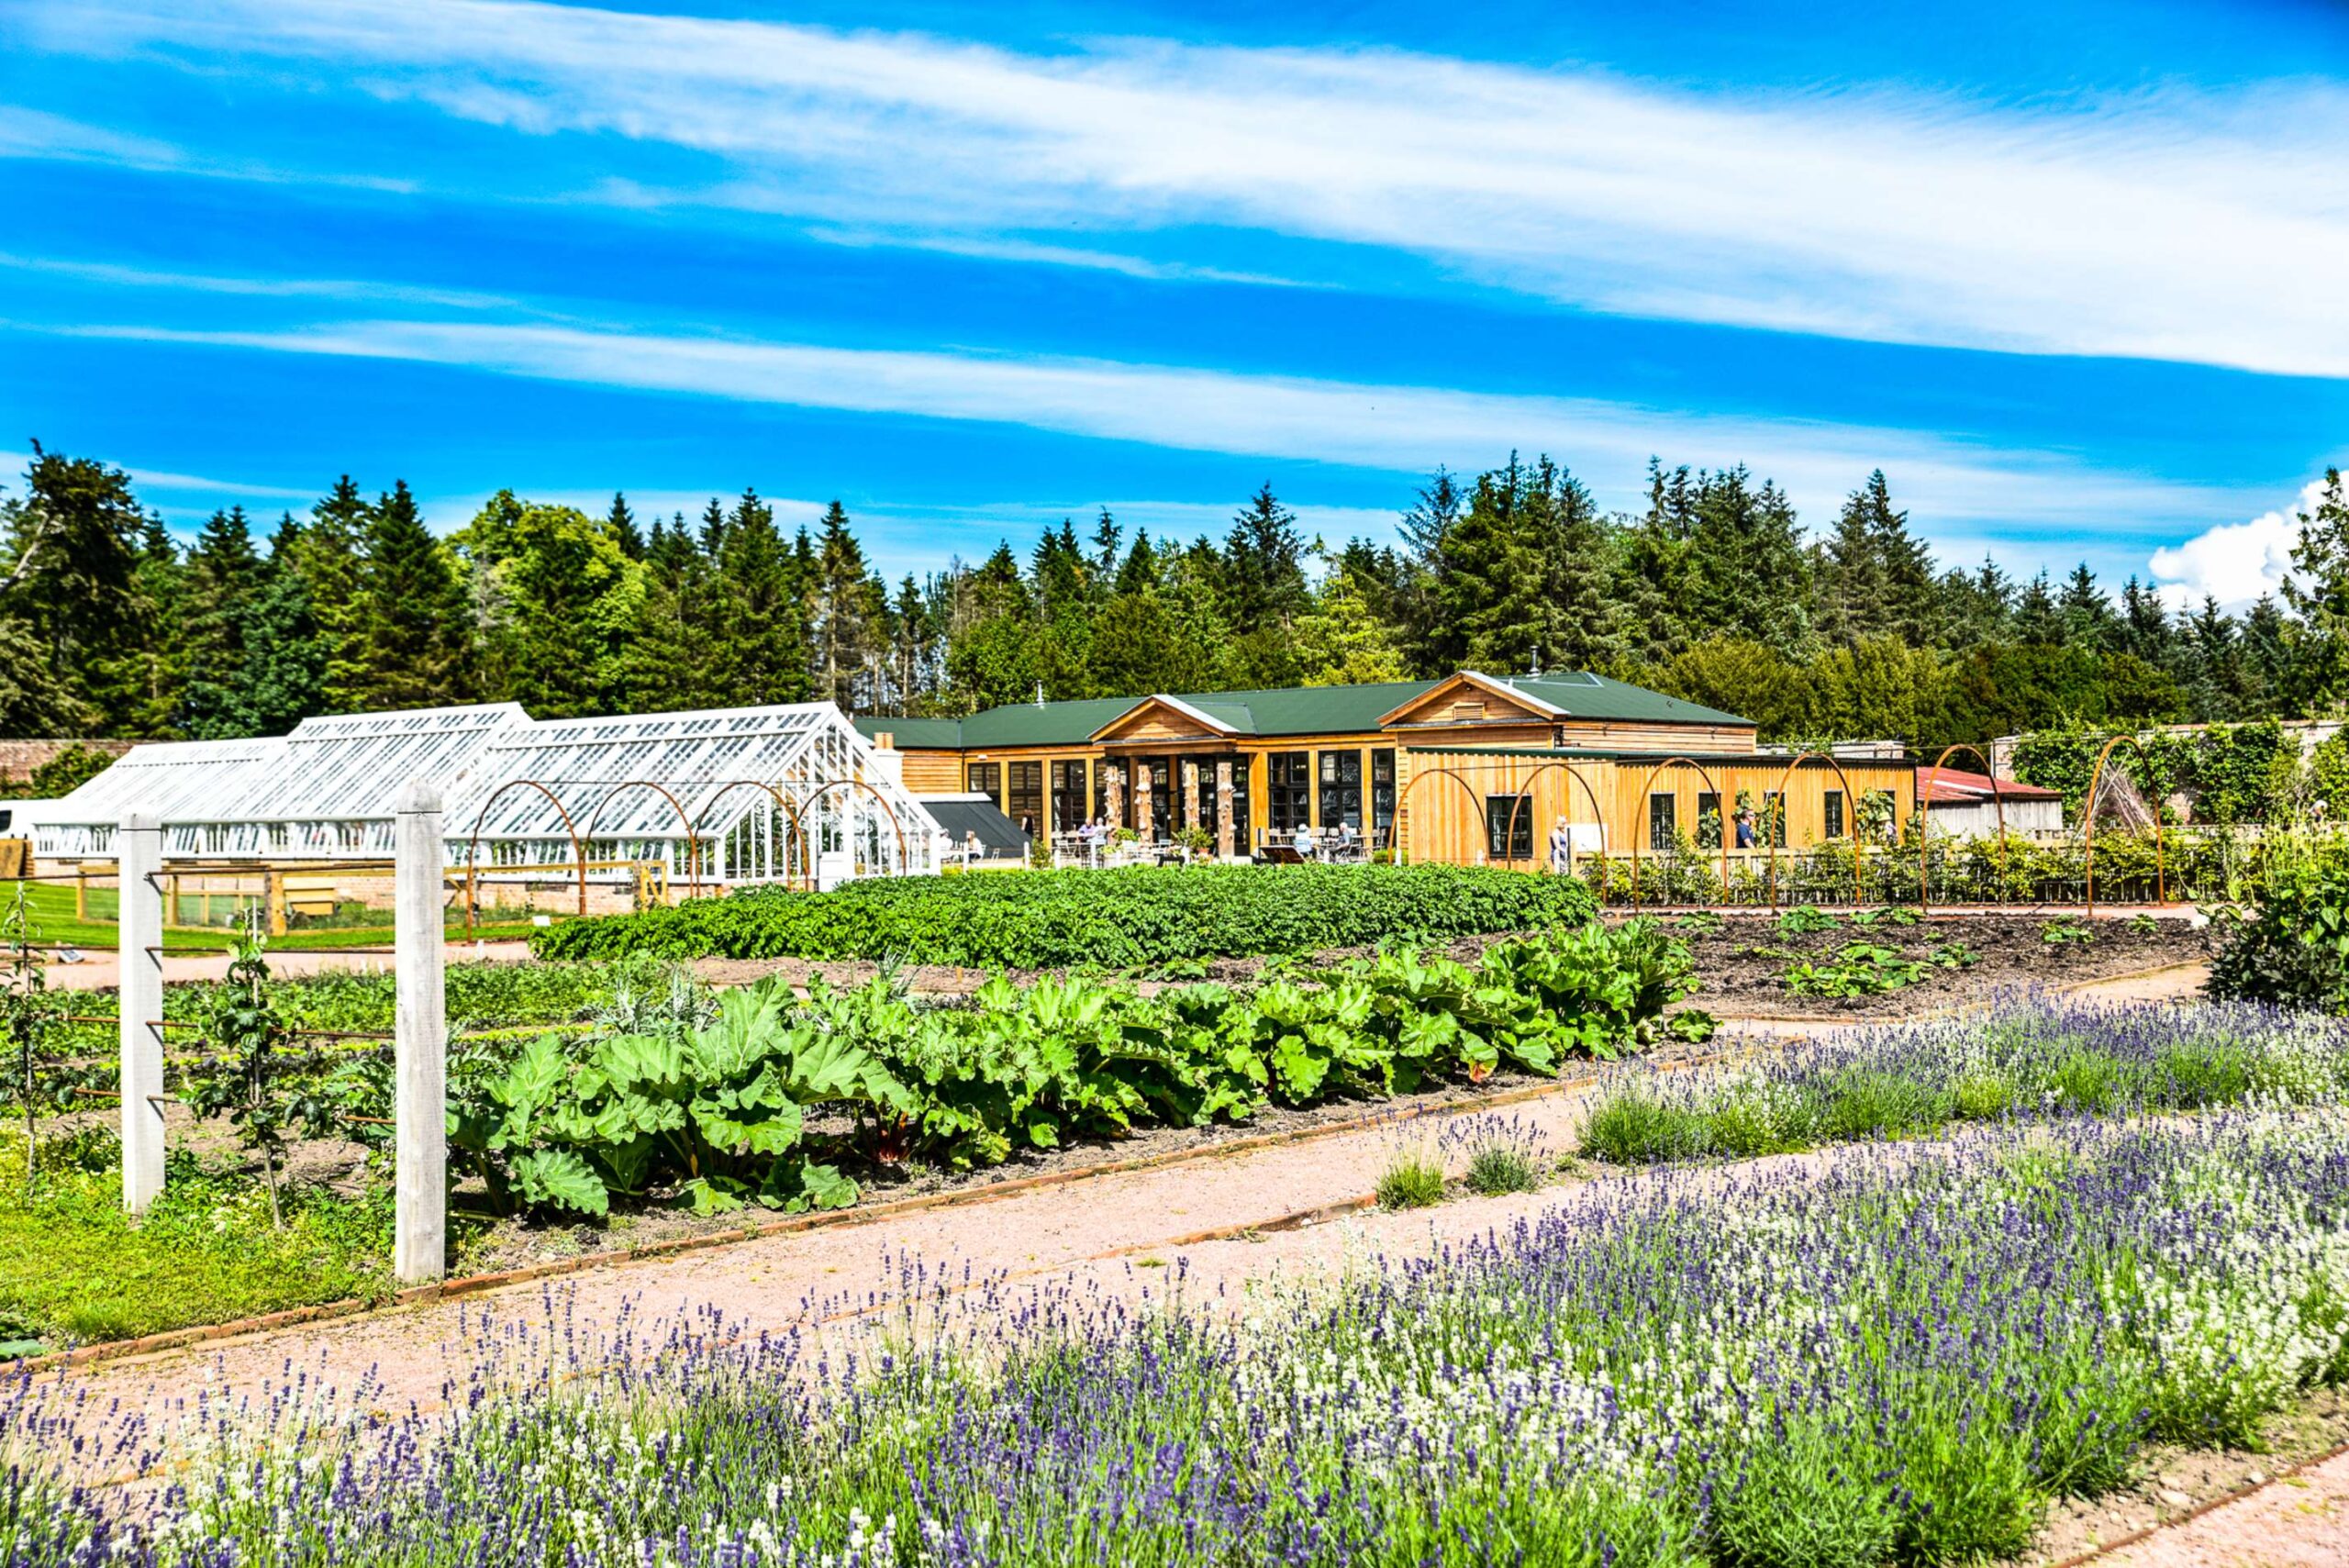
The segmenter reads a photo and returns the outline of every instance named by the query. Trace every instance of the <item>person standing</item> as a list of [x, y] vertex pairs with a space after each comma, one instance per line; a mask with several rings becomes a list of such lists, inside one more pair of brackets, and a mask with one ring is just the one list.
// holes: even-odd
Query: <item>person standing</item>
[[1553, 873], [1564, 875], [1571, 873], [1573, 855], [1573, 838], [1565, 818], [1560, 817], [1555, 820], [1549, 839], [1550, 868]]

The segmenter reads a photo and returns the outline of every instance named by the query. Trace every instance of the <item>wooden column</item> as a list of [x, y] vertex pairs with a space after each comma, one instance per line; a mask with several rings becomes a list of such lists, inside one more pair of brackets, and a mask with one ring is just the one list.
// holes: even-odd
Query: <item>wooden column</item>
[[1145, 760], [1135, 759], [1133, 764], [1134, 806], [1133, 825], [1145, 843], [1152, 841], [1152, 781], [1149, 768]]
[[442, 889], [444, 851], [440, 793], [423, 780], [411, 780], [396, 803], [395, 866], [395, 1226], [394, 1271], [396, 1283], [412, 1286], [438, 1282], [445, 1273], [446, 1232], [445, 1060], [446, 1041]]
[[1112, 766], [1108, 759], [1104, 759], [1099, 765], [1103, 768], [1105, 806], [1108, 828], [1113, 828], [1126, 824], [1124, 777], [1120, 769]]
[[161, 939], [163, 916], [161, 877], [162, 832], [160, 821], [150, 815], [126, 815], [117, 830], [119, 1093], [125, 1207], [133, 1216], [140, 1214], [161, 1194], [164, 1179], [164, 1124], [159, 1098], [163, 1092]]
[[1233, 760], [1229, 756], [1217, 759], [1215, 779], [1218, 807], [1217, 853], [1219, 858], [1234, 855], [1235, 832], [1246, 833], [1246, 824], [1235, 826], [1233, 821], [1234, 797]]

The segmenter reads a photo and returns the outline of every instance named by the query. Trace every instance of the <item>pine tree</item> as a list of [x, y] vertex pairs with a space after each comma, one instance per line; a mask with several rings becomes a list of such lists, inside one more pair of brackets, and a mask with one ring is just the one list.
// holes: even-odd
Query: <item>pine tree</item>
[[256, 588], [248, 599], [240, 639], [243, 655], [221, 717], [222, 733], [235, 735], [278, 735], [289, 731], [303, 719], [326, 711], [327, 653], [308, 600], [307, 583], [300, 569], [302, 527], [289, 516], [282, 518]]
[[774, 522], [772, 508], [748, 487], [730, 514], [718, 516], [715, 528], [706, 514], [702, 535], [718, 539], [716, 588], [722, 608], [713, 641], [713, 662], [719, 673], [717, 684], [728, 706], [752, 706], [805, 701], [808, 694], [809, 645], [806, 591], [813, 571], [812, 549], [803, 528], [794, 547], [787, 547]]
[[363, 706], [362, 677], [365, 609], [362, 594], [364, 567], [362, 554], [373, 510], [349, 474], [341, 475], [328, 495], [313, 506], [310, 523], [300, 533], [300, 551], [295, 560], [327, 659], [327, 699], [335, 712], [352, 711]]
[[642, 561], [648, 546], [623, 493], [616, 491], [607, 516], [607, 528], [626, 558], [631, 561]]
[[2292, 696], [2310, 711], [2334, 709], [2349, 703], [2349, 491], [2339, 469], [2328, 470], [2315, 511], [2299, 514], [2299, 533], [2291, 553], [2294, 570], [2283, 583], [2283, 595], [2295, 617], [2286, 640], [2289, 658], [2288, 687]]
[[349, 684], [362, 707], [378, 711], [444, 706], [460, 701], [467, 695], [466, 662], [468, 645], [465, 602], [450, 555], [426, 527], [405, 481], [395, 481], [395, 491], [379, 498], [369, 521], [360, 596], [358, 671]]
[[863, 556], [841, 502], [832, 501], [822, 519], [814, 581], [814, 695], [854, 713], [872, 707], [875, 624], [885, 609], [885, 598], [871, 580]]
[[177, 727], [195, 739], [229, 738], [246, 733], [236, 721], [240, 680], [247, 655], [246, 633], [253, 618], [253, 600], [262, 586], [264, 566], [253, 545], [249, 522], [239, 506], [225, 512], [216, 511], [201, 531], [187, 562], [182, 615], [183, 688]]
[[2090, 569], [2083, 562], [2077, 565], [2067, 580], [2058, 604], [2063, 628], [2063, 640], [2073, 648], [2092, 651], [2103, 651], [2114, 649], [2119, 639], [2120, 622]]
[[39, 701], [39, 706], [85, 711], [104, 734], [137, 734], [147, 689], [139, 651], [152, 638], [152, 606], [141, 596], [141, 567], [147, 563], [148, 521], [125, 473], [102, 463], [46, 451], [36, 441], [24, 499], [10, 510], [6, 539], [0, 542], [0, 613], [25, 628], [43, 671], [20, 677], [21, 702]]

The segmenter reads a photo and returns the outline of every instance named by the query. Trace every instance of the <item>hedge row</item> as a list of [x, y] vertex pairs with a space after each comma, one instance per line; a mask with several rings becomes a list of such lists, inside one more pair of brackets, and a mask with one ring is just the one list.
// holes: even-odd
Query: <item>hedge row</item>
[[1180, 867], [1029, 872], [863, 881], [824, 894], [763, 888], [662, 909], [572, 921], [536, 933], [532, 948], [540, 958], [610, 958], [642, 952], [665, 957], [866, 959], [987, 968], [1124, 967], [1196, 959], [1285, 954], [1584, 923], [1596, 913], [1592, 894], [1577, 881], [1501, 870], [1431, 866]]

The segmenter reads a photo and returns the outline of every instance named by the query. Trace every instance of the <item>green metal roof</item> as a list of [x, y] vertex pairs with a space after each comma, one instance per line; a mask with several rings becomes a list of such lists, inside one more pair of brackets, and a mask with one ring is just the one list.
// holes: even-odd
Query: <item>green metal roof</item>
[[[1441, 684], [1433, 680], [1196, 694], [1165, 694], [1242, 736], [1271, 737], [1376, 732], [1385, 715]], [[1135, 696], [1004, 705], [960, 719], [858, 717], [854, 726], [866, 736], [891, 732], [897, 749], [980, 751], [994, 748], [1084, 745], [1099, 730], [1149, 698]], [[1570, 674], [1499, 680], [1575, 718], [1679, 724], [1746, 725], [1750, 720], [1596, 675]]]
[[1632, 722], [1747, 726], [1753, 721], [1729, 713], [1587, 673], [1564, 673], [1544, 676], [1487, 677], [1562, 710], [1570, 718]]

